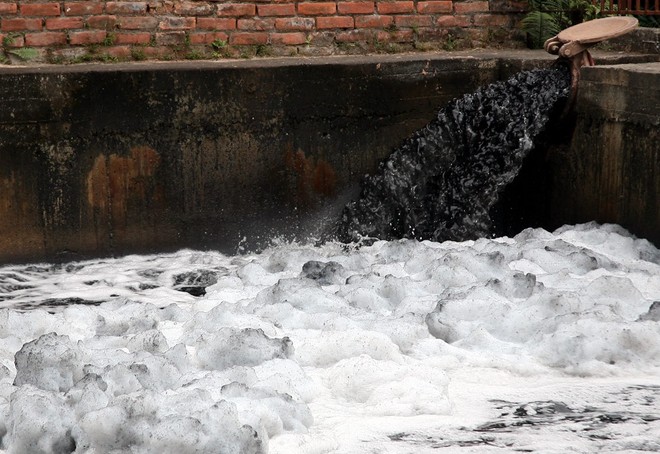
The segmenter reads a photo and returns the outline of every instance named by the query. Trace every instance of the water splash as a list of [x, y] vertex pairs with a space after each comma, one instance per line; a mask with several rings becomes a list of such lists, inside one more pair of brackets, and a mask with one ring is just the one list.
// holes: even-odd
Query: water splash
[[553, 68], [522, 72], [503, 82], [497, 82], [454, 101], [439, 111], [437, 118], [410, 138], [385, 161], [380, 164], [376, 174], [364, 178], [360, 198], [345, 207], [337, 226], [337, 237], [346, 243], [366, 237], [384, 239], [407, 238], [457, 241], [493, 235], [493, 223], [490, 212], [504, 189], [517, 175], [535, 140], [567, 98], [570, 90], [570, 73], [563, 65]]

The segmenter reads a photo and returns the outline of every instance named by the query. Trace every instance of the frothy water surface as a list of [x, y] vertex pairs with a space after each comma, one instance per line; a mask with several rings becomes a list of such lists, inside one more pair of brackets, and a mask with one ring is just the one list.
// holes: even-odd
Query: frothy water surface
[[613, 452], [660, 449], [660, 251], [617, 226], [588, 224], [555, 231], [526, 230], [514, 238], [484, 239], [459, 243], [400, 240], [347, 249], [344, 244], [328, 243], [320, 247], [284, 243], [260, 253], [236, 257], [193, 251], [56, 265], [7, 266], [0, 269], [3, 308], [0, 312], [0, 431], [2, 452], [205, 453], [408, 453], [516, 451], [559, 452]]

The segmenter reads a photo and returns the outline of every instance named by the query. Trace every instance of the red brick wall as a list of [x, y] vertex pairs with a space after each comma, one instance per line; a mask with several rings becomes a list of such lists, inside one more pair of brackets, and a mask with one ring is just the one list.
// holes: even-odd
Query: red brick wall
[[509, 46], [521, 42], [515, 27], [525, 6], [525, 1], [501, 0], [378, 0], [374, 1], [348, 0], [329, 1], [321, 0], [231, 0], [219, 1], [197, 0], [98, 1], [0, 0], [0, 63], [28, 61], [67, 62], [158, 59], [185, 59], [290, 55], [323, 55], [344, 53], [395, 52], [438, 49], [451, 50], [463, 48]]

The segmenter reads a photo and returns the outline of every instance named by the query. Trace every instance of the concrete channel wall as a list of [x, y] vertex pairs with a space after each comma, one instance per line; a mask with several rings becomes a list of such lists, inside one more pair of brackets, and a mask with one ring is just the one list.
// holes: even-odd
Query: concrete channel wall
[[555, 187], [552, 203], [555, 219], [565, 223], [575, 223], [593, 220], [620, 224], [639, 236], [647, 238], [660, 247], [660, 62], [643, 64], [583, 68], [576, 106], [576, 125], [569, 148], [557, 154], [553, 160]]
[[[184, 247], [217, 249], [229, 253], [265, 245], [276, 235], [317, 234], [331, 223], [347, 199], [355, 194], [359, 180], [406, 137], [432, 119], [437, 109], [450, 99], [519, 70], [548, 65], [554, 58], [539, 52], [489, 52], [310, 59], [273, 59], [233, 62], [202, 62], [0, 68], [0, 262], [60, 260], [173, 250]], [[658, 172], [657, 129], [658, 101], [644, 117], [656, 122], [655, 140], [646, 148], [655, 155], [633, 169]], [[592, 214], [575, 201], [560, 214], [569, 222]], [[585, 110], [598, 90], [580, 90], [580, 122], [590, 121]], [[566, 178], [583, 181], [582, 166], [571, 166]], [[596, 84], [600, 70], [585, 71], [585, 82]], [[654, 223], [639, 234], [658, 232], [660, 225], [656, 207]], [[623, 83], [611, 86], [614, 98], [629, 88]], [[616, 215], [605, 213], [598, 220], [618, 222]], [[608, 61], [635, 61], [634, 57], [615, 56]], [[652, 184], [634, 177], [625, 184]], [[627, 109], [634, 111], [640, 103], [628, 102]], [[584, 123], [581, 127], [598, 135], [597, 130]], [[638, 117], [626, 115], [623, 124]], [[645, 137], [654, 138], [649, 127]]]

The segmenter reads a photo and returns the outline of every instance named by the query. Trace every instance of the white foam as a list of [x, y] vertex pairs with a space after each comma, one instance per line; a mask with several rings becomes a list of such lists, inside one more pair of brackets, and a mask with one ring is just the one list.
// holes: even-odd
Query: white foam
[[[392, 241], [354, 248], [333, 244], [317, 247], [282, 243], [260, 254], [229, 257], [214, 252], [182, 251], [178, 253], [81, 262], [64, 266], [41, 265], [0, 267], [0, 285], [5, 285], [0, 320], [0, 447], [6, 452], [236, 452], [313, 453], [478, 451], [511, 447], [560, 452], [574, 445], [580, 453], [603, 449], [598, 438], [582, 436], [583, 431], [614, 439], [619, 450], [656, 447], [660, 429], [644, 403], [660, 397], [660, 339], [660, 294], [660, 252], [645, 240], [636, 239], [619, 227], [591, 223], [550, 232], [531, 228], [514, 237], [459, 243]], [[528, 430], [506, 418], [541, 418], [555, 400], [596, 425], [599, 420], [584, 402], [614, 413], [619, 395], [627, 395], [624, 431], [607, 431], [608, 425], [566, 428], [569, 419], [546, 421]], [[202, 282], [207, 294], [193, 297], [182, 287]], [[488, 425], [494, 421], [510, 428], [502, 433]]]

